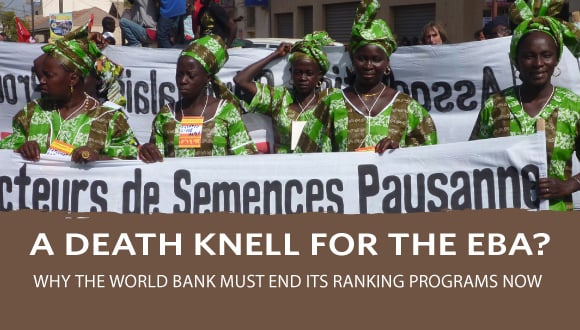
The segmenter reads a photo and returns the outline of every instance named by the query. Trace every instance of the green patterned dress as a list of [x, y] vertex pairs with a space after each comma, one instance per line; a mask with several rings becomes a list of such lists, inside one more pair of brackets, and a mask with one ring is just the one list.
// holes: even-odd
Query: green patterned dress
[[256, 148], [254, 143], [251, 139], [241, 118], [239, 110], [231, 103], [221, 100], [213, 118], [204, 120], [202, 132], [201, 148], [196, 149], [190, 148], [179, 148], [179, 135], [181, 123], [175, 119], [173, 108], [174, 104], [164, 106], [154, 119], [150, 143], [155, 143], [164, 157], [188, 157], [211, 156], [239, 155], [252, 154], [256, 152]]
[[285, 87], [279, 86], [272, 86], [256, 82], [256, 93], [248, 107], [249, 111], [262, 113], [271, 117], [274, 123], [275, 153], [291, 153], [291, 126], [293, 121], [307, 121], [311, 120], [316, 104], [311, 105], [301, 113], [290, 110], [290, 105], [294, 103], [294, 96], [291, 90]]
[[342, 90], [335, 90], [320, 102], [313, 115], [313, 119], [306, 124], [297, 148], [297, 152], [305, 152], [354, 151], [359, 148], [375, 146], [381, 139], [388, 137], [399, 142], [400, 147], [426, 145], [432, 145], [437, 143], [437, 135], [435, 126], [428, 112], [416, 101], [406, 94], [397, 92], [393, 99], [380, 113], [373, 117], [358, 109], [348, 101]]
[[[580, 134], [580, 96], [565, 88], [555, 87], [554, 94], [548, 103], [537, 116], [531, 117], [525, 112], [517, 97], [515, 88], [511, 87], [488, 98], [477, 119], [471, 135], [470, 140], [520, 135], [528, 135], [536, 132], [536, 122], [539, 117], [545, 120], [546, 145], [548, 166], [548, 177], [567, 181], [572, 175], [572, 155], [576, 148], [575, 141]], [[550, 210], [562, 211], [573, 210], [572, 195], [559, 199], [550, 199]]]
[[40, 148], [41, 153], [46, 153], [51, 144], [56, 139], [76, 147], [87, 146], [103, 155], [125, 159], [133, 159], [137, 157], [138, 143], [124, 113], [120, 109], [102, 106], [98, 106], [68, 120], [64, 120], [57, 111], [43, 110], [37, 101], [28, 103], [26, 107], [15, 115], [13, 122], [13, 134], [0, 141], [0, 149], [17, 149], [28, 141], [36, 141]]

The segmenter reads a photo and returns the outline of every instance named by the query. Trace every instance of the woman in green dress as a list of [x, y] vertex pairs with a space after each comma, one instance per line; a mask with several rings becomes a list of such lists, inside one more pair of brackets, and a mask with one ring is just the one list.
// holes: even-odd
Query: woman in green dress
[[471, 140], [497, 137], [532, 134], [536, 132], [536, 123], [541, 120], [545, 122], [546, 145], [548, 166], [548, 178], [540, 178], [537, 188], [538, 198], [549, 200], [551, 210], [573, 210], [572, 193], [580, 189], [580, 175], [572, 175], [572, 155], [574, 151], [578, 152], [578, 145], [574, 142], [580, 138], [580, 96], [565, 88], [554, 86], [551, 81], [563, 52], [563, 45], [567, 46], [576, 58], [580, 56], [580, 30], [568, 22], [562, 22], [550, 16], [558, 14], [564, 1], [535, 1], [531, 7], [525, 1], [517, 0], [509, 11], [512, 21], [518, 25], [512, 37], [510, 49], [510, 60], [520, 74], [521, 85], [508, 88], [492, 96], [485, 102], [472, 131]]
[[[189, 44], [180, 54], [177, 64], [176, 73], [176, 82], [181, 97], [179, 101], [164, 106], [154, 119], [150, 141], [141, 147], [139, 155], [143, 161], [149, 163], [162, 161], [164, 157], [184, 157], [217, 156], [252, 154], [256, 152], [256, 147], [251, 139], [241, 118], [241, 113], [239, 102], [216, 75], [228, 59], [225, 42], [218, 35], [209, 35], [198, 39]], [[211, 85], [216, 96], [211, 95], [209, 85]]]
[[374, 18], [380, 6], [377, 0], [364, 0], [357, 9], [356, 17], [349, 46], [349, 53], [355, 74], [351, 86], [343, 90], [336, 90], [321, 100], [315, 111], [311, 120], [307, 123], [296, 150], [300, 152], [359, 151], [374, 151], [381, 153], [388, 149], [409, 146], [437, 144], [437, 136], [435, 126], [427, 111], [417, 102], [407, 95], [389, 87], [384, 81], [391, 72], [389, 58], [396, 49], [396, 41], [389, 28], [383, 20]]
[[[316, 32], [305, 36], [303, 40], [295, 44], [283, 43], [273, 52], [261, 60], [249, 66], [237, 74], [234, 78], [234, 82], [247, 94], [252, 98], [248, 107], [248, 111], [259, 112], [271, 116], [274, 124], [275, 135], [275, 142], [274, 149], [276, 153], [292, 153], [291, 143], [293, 130], [299, 136], [301, 129], [296, 128], [297, 122], [306, 122], [311, 116], [321, 94], [320, 88], [323, 78], [331, 65], [321, 47], [330, 45], [334, 42], [326, 32]], [[292, 88], [282, 86], [270, 86], [253, 80], [265, 66], [274, 60], [285, 57], [289, 53], [289, 61], [291, 66]]]
[[94, 67], [96, 60], [102, 55], [96, 45], [87, 38], [80, 37], [71, 39], [63, 39], [42, 47], [46, 54], [40, 66], [42, 71], [40, 82], [42, 102], [31, 102], [15, 115], [13, 122], [13, 133], [0, 142], [0, 147], [4, 149], [13, 149], [25, 159], [35, 161], [40, 159], [41, 154], [62, 155], [70, 158], [73, 162], [84, 163], [115, 158], [131, 159], [136, 157], [138, 144], [123, 112], [119, 108], [103, 107], [97, 100], [86, 93], [83, 79]]

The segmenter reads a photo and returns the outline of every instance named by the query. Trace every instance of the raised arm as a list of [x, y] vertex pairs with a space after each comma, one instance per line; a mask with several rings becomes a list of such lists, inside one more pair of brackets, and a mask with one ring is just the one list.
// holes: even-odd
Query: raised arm
[[290, 52], [292, 45], [289, 43], [281, 43], [275, 51], [270, 54], [259, 61], [247, 67], [236, 75], [233, 80], [243, 91], [253, 97], [257, 92], [256, 86], [253, 79], [267, 64], [276, 59], [281, 58], [285, 56]]

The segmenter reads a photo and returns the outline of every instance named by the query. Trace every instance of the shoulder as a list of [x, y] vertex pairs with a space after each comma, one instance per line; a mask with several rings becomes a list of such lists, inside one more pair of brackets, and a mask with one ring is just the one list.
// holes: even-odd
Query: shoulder
[[577, 94], [571, 90], [568, 89], [563, 87], [555, 87], [555, 96], [565, 99], [573, 103], [580, 104], [580, 95]]

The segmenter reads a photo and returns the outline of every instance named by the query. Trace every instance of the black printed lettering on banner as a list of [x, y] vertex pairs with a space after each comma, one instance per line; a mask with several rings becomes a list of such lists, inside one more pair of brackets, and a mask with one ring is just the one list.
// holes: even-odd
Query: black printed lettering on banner
[[157, 86], [157, 70], [150, 70], [149, 82], [145, 81], [136, 81], [134, 82], [130, 79], [133, 72], [129, 69], [125, 71], [126, 79], [119, 81], [121, 92], [127, 98], [126, 110], [128, 113], [143, 114], [157, 114], [163, 105], [175, 101], [175, 99], [170, 95], [176, 91], [176, 87], [174, 83], [168, 82], [164, 82]]
[[[431, 111], [431, 100], [429, 88], [426, 83], [422, 82], [414, 82], [412, 83], [411, 84], [411, 94], [412, 98], [418, 101], [427, 111]], [[422, 96], [420, 99], [420, 95]], [[421, 99], [423, 100], [421, 103]]]
[[[358, 165], [359, 210], [360, 214], [367, 214], [370, 206], [381, 202], [383, 213], [388, 213], [438, 211], [449, 209], [456, 210], [470, 209], [497, 208], [496, 197], [500, 208], [520, 208], [522, 199], [527, 208], [538, 208], [538, 202], [535, 195], [535, 184], [539, 177], [539, 168], [534, 165], [528, 165], [519, 172], [515, 167], [502, 168], [504, 167], [476, 169], [471, 172], [458, 171], [450, 174], [434, 173], [427, 176], [423, 174], [397, 176], [391, 175], [380, 178], [377, 166], [373, 165]], [[513, 191], [508, 195], [508, 187]], [[483, 195], [486, 190], [488, 195]]]
[[236, 182], [216, 182], [212, 183], [202, 182], [192, 183], [190, 172], [182, 169], [175, 172], [174, 177], [174, 194], [181, 202], [173, 205], [173, 213], [192, 213], [196, 214], [214, 212], [242, 212], [246, 214], [290, 214], [310, 212], [344, 213], [344, 202], [339, 193], [343, 191], [343, 183], [338, 179], [331, 179], [325, 182], [317, 179], [312, 179], [304, 183], [298, 180], [290, 180], [284, 183], [276, 180], [260, 182], [250, 181], [241, 185]]
[[18, 100], [17, 94], [16, 77], [12, 74], [8, 74], [3, 77], [1, 77], [0, 81], [2, 86], [0, 86], [0, 104], [5, 102], [12, 105], [16, 104]]
[[[394, 80], [391, 86], [396, 89], [402, 92], [410, 95], [422, 105], [429, 112], [433, 109], [443, 113], [452, 111], [455, 107], [463, 111], [469, 111], [478, 109], [478, 101], [472, 100], [468, 103], [466, 103], [476, 95], [476, 87], [474, 82], [467, 80], [461, 80], [454, 83], [453, 86], [449, 83], [444, 81], [433, 82], [430, 88], [425, 82], [416, 81], [411, 83], [411, 88], [404, 81]], [[457, 92], [464, 92], [457, 96], [453, 101], [453, 90]]]
[[482, 97], [481, 102], [482, 108], [487, 99], [492, 95], [500, 91], [499, 85], [496, 79], [492, 68], [487, 66], [486, 65], [483, 69]]
[[456, 103], [458, 108], [463, 111], [469, 111], [477, 109], [478, 102], [472, 100], [468, 105], [464, 103], [469, 99], [475, 96], [476, 90], [475, 84], [471, 81], [465, 80], [460, 80], [454, 84], [455, 91], [462, 91], [465, 86], [466, 90], [465, 93], [461, 94], [457, 97], [457, 101]]
[[433, 100], [435, 108], [441, 112], [448, 112], [453, 110], [454, 106], [452, 102], [448, 102], [443, 106], [442, 102], [451, 98], [452, 96], [451, 86], [445, 82], [435, 82], [432, 86], [432, 92], [438, 92], [440, 88], [444, 91], [440, 94], [435, 96]]
[[122, 189], [123, 193], [122, 204], [122, 213], [139, 213], [150, 214], [159, 212], [159, 208], [154, 206], [158, 205], [160, 201], [160, 189], [158, 184], [154, 182], [148, 182], [143, 185], [142, 178], [142, 171], [138, 167], [134, 172], [134, 180], [125, 182]]
[[[107, 211], [107, 201], [104, 197], [108, 191], [108, 187], [106, 182], [101, 180], [90, 181], [84, 180], [72, 180], [37, 178], [33, 180], [27, 173], [27, 166], [25, 163], [19, 170], [19, 175], [13, 178], [6, 176], [0, 176], [0, 210], [3, 211], [15, 210], [14, 205], [10, 202], [6, 202], [5, 196], [13, 193], [18, 195], [18, 209], [21, 210], [25, 209], [78, 212], [81, 200], [85, 202], [84, 194], [88, 192], [89, 200], [95, 204], [89, 208], [89, 212], [98, 212]], [[27, 196], [30, 196], [30, 206], [26, 202]]]

